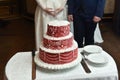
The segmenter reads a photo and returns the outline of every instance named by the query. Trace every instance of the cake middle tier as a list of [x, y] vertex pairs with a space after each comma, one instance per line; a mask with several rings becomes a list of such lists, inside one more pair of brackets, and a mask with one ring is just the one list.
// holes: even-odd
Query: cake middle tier
[[70, 31], [69, 35], [68, 35], [64, 37], [60, 37], [58, 38], [50, 36], [46, 34], [44, 35], [43, 40], [43, 46], [47, 48], [54, 49], [65, 49], [71, 47], [73, 44], [73, 35]]
[[57, 50], [48, 49], [41, 45], [40, 47], [39, 54], [39, 58], [44, 62], [50, 64], [62, 64], [69, 63], [77, 59], [78, 55], [78, 47], [77, 42], [74, 41], [73, 45], [69, 48], [65, 49]]

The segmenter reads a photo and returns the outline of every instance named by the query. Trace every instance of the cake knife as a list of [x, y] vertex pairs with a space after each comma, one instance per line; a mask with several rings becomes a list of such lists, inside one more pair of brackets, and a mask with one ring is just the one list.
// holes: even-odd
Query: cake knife
[[86, 73], [91, 73], [91, 71], [86, 63], [85, 58], [84, 52], [81, 52], [82, 56], [82, 61], [81, 62], [82, 66], [84, 69]]
[[32, 50], [32, 80], [35, 80], [36, 76], [36, 65], [34, 61], [35, 51], [36, 50]]

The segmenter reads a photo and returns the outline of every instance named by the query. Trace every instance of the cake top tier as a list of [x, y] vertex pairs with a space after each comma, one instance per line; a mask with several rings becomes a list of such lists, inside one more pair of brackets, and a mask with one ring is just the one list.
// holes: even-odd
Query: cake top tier
[[68, 21], [64, 20], [53, 20], [55, 21], [50, 21], [48, 24], [47, 35], [48, 35], [52, 37], [63, 37], [69, 35], [70, 31], [70, 23]]
[[68, 21], [64, 20], [53, 20], [55, 21], [51, 21], [47, 24], [50, 26], [58, 27], [65, 26], [70, 24]]

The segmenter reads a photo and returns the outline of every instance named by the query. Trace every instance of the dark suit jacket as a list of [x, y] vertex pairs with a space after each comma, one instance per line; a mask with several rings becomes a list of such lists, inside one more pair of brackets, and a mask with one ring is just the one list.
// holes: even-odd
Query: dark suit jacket
[[78, 15], [84, 18], [90, 19], [94, 18], [92, 17], [95, 16], [102, 17], [103, 15], [105, 3], [105, 0], [68, 0], [68, 4], [67, 2], [68, 6], [68, 15], [72, 14], [73, 15]]

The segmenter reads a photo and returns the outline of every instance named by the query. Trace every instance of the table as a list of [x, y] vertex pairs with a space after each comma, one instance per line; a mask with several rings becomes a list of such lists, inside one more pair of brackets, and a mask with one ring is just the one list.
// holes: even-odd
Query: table
[[[62, 70], [52, 70], [54, 71], [44, 69], [37, 66], [36, 69], [36, 80], [118, 80], [118, 72], [115, 61], [114, 60], [107, 52], [103, 51], [102, 54], [103, 54], [107, 57], [109, 61], [108, 64], [102, 67], [97, 67], [93, 66], [88, 63], [87, 62], [88, 66], [92, 72], [88, 74], [89, 73], [86, 73], [80, 63], [78, 66], [68, 69]], [[8, 80], [32, 80], [31, 78], [32, 72], [31, 74], [32, 70], [32, 57], [31, 52], [19, 52], [17, 53], [10, 59], [6, 65], [5, 69], [5, 73]], [[79, 51], [81, 50], [80, 48]]]

